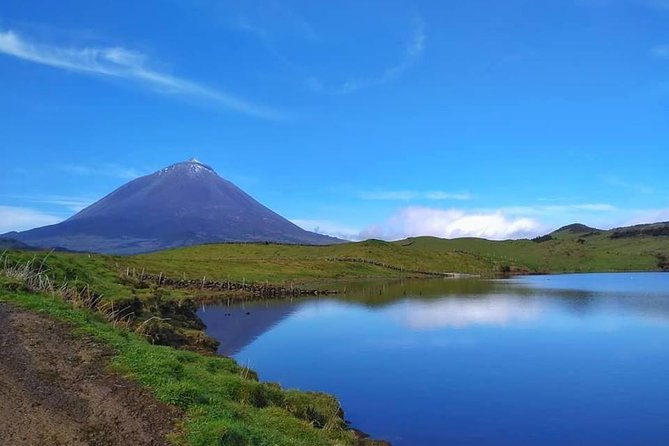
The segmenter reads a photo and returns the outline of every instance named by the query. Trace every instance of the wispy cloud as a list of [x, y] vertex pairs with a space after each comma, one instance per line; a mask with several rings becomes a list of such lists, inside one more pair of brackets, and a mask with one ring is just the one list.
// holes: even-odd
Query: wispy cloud
[[313, 90], [336, 94], [346, 94], [354, 92], [367, 87], [384, 84], [395, 80], [412, 67], [420, 58], [424, 51], [427, 37], [425, 23], [421, 16], [415, 15], [412, 21], [412, 34], [405, 46], [402, 58], [397, 64], [387, 68], [377, 75], [368, 77], [351, 79], [334, 88], [323, 84], [317, 77], [310, 77], [306, 82]]
[[175, 94], [199, 98], [216, 103], [236, 112], [267, 119], [279, 119], [283, 117], [277, 112], [262, 105], [255, 104], [220, 90], [214, 89], [189, 80], [151, 69], [145, 54], [120, 47], [86, 47], [74, 48], [34, 42], [21, 36], [12, 30], [0, 31], [0, 53], [35, 63], [80, 73], [128, 80], [147, 86], [158, 92], [166, 94]]
[[617, 176], [609, 175], [602, 177], [603, 182], [607, 185], [624, 189], [641, 194], [651, 194], [655, 191], [653, 188], [644, 184], [637, 182], [633, 182], [627, 181]]
[[661, 59], [669, 59], [669, 44], [664, 44], [666, 45], [659, 45], [652, 48], [650, 52], [652, 56]]
[[504, 212], [515, 215], [541, 215], [556, 214], [569, 215], [575, 213], [593, 212], [596, 213], [609, 213], [618, 211], [619, 209], [613, 205], [606, 203], [585, 203], [581, 204], [547, 205], [515, 206], [509, 206], [499, 209]]
[[130, 180], [149, 173], [149, 172], [135, 168], [123, 166], [113, 163], [102, 163], [95, 165], [67, 164], [56, 167], [58, 169], [69, 174], [81, 176], [98, 176], [111, 177], [126, 180]]
[[4, 206], [0, 206], [0, 234], [12, 231], [21, 231], [41, 226], [53, 224], [60, 222], [64, 219], [38, 210], [22, 207]]
[[660, 222], [664, 222], [669, 221], [669, 208], [665, 208], [663, 209], [656, 209], [636, 210], [631, 217], [627, 218], [622, 225], [625, 226], [631, 225], [651, 223]]
[[444, 200], [452, 200], [463, 201], [472, 199], [471, 193], [465, 192], [431, 191], [397, 190], [385, 191], [363, 191], [358, 193], [359, 198], [366, 200], [380, 200], [399, 201], [422, 200], [433, 200], [437, 201]]
[[63, 207], [70, 211], [77, 212], [83, 209], [93, 203], [96, 200], [92, 198], [86, 198], [55, 195], [50, 196], [36, 197], [29, 199], [29, 201], [36, 203]]
[[50, 209], [55, 208], [63, 208], [63, 215], [69, 212], [77, 212], [88, 206], [94, 202], [97, 199], [93, 197], [61, 195], [26, 195], [4, 194], [0, 196], [1, 198], [23, 203], [21, 204], [28, 203], [45, 206]]

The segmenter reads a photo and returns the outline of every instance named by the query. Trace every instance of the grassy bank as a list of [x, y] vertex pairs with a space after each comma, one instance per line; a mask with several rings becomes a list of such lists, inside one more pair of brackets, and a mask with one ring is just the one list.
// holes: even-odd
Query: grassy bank
[[254, 372], [238, 365], [231, 359], [200, 354], [152, 344], [144, 337], [119, 327], [115, 327], [99, 315], [84, 309], [77, 309], [56, 297], [18, 291], [8, 292], [8, 282], [4, 278], [0, 283], [0, 299], [53, 317], [70, 325], [77, 334], [92, 337], [111, 347], [116, 353], [110, 364], [112, 370], [149, 388], [160, 401], [178, 406], [185, 414], [182, 432], [175, 433], [172, 439], [176, 445], [357, 445], [357, 438], [345, 425], [338, 402], [330, 395], [286, 390], [275, 384], [258, 382]]

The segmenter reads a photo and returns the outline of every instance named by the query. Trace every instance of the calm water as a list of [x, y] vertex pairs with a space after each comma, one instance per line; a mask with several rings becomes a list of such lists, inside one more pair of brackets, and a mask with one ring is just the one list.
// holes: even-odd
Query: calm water
[[526, 277], [507, 280], [446, 280], [348, 284], [345, 297], [248, 304], [232, 308], [208, 307], [200, 312], [210, 334], [221, 341], [221, 352], [258, 371], [262, 380], [279, 382], [286, 387], [325, 391], [338, 396], [352, 425], [397, 445], [669, 445], [669, 274], [600, 274]]

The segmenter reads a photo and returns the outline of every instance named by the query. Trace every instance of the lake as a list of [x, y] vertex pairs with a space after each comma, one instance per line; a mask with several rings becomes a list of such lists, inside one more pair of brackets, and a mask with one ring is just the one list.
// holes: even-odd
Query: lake
[[241, 364], [256, 370], [262, 380], [280, 382], [284, 387], [323, 391], [335, 395], [341, 402], [347, 419], [356, 427], [395, 446], [450, 445], [669, 445], [669, 273], [623, 273], [515, 277], [497, 280], [457, 279], [346, 283], [346, 295], [298, 300], [256, 302], [230, 306], [207, 306], [198, 313], [208, 327], [207, 333], [221, 341], [220, 353], [234, 357]]

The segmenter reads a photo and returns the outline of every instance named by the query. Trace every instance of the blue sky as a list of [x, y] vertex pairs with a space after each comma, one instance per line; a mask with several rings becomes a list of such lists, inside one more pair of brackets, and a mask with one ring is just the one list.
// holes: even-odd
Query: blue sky
[[3, 167], [0, 179], [0, 233], [59, 221], [135, 177], [195, 156], [274, 210], [304, 227], [355, 239], [369, 237], [396, 238], [412, 235], [519, 237], [538, 234], [575, 221], [602, 227], [669, 219], [669, 0], [423, 1], [336, 2], [252, 1], [165, 0], [136, 2], [32, 1], [0, 3], [0, 147]]

